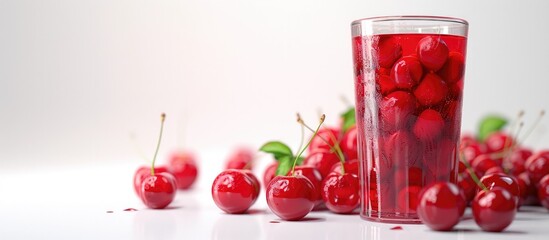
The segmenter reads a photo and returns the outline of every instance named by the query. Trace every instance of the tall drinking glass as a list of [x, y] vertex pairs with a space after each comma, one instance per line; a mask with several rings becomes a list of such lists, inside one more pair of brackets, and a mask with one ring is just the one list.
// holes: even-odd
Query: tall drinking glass
[[460, 132], [463, 89], [468, 23], [462, 19], [426, 16], [395, 16], [393, 17], [376, 17], [357, 20], [352, 23], [353, 48], [356, 100], [356, 115], [358, 135], [358, 152], [360, 163], [361, 193], [361, 217], [367, 220], [398, 223], [420, 223], [416, 211], [419, 195], [423, 187], [438, 181], [456, 182], [458, 167], [458, 143]]

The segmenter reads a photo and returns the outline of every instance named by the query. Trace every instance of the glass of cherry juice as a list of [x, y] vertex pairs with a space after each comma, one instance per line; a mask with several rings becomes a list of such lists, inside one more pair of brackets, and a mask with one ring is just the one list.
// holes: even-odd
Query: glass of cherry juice
[[358, 137], [358, 153], [360, 162], [361, 192], [361, 217], [367, 220], [394, 223], [420, 223], [416, 211], [419, 196], [423, 188], [434, 182], [443, 181], [456, 183], [458, 170], [458, 143], [460, 132], [464, 74], [468, 23], [460, 19], [444, 17], [420, 16], [396, 16], [394, 17], [378, 17], [356, 20], [352, 24], [354, 70], [355, 74], [356, 114]]

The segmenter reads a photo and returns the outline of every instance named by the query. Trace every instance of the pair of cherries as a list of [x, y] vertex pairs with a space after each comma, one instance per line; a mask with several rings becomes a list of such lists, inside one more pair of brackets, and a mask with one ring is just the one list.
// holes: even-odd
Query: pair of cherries
[[359, 194], [359, 181], [356, 175], [349, 173], [342, 173], [339, 169], [330, 173], [322, 180], [319, 173], [315, 168], [308, 166], [298, 166], [293, 173], [286, 176], [277, 176], [272, 179], [267, 186], [267, 201], [268, 205], [273, 212], [282, 219], [287, 220], [299, 220], [305, 217], [311, 211], [315, 208], [320, 208], [323, 204], [332, 212], [344, 214], [353, 212], [358, 206], [360, 201]]
[[357, 149], [357, 140], [358, 134], [356, 125], [345, 129], [343, 128], [339, 129], [332, 127], [323, 128], [318, 132], [317, 136], [313, 137], [311, 143], [308, 148], [309, 154], [305, 159], [303, 164], [319, 170], [322, 178], [320, 185], [319, 191], [326, 208], [335, 213], [345, 214], [353, 212], [358, 206], [360, 201], [359, 192]]
[[[311, 167], [301, 166], [296, 166], [291, 174], [284, 176], [277, 176], [269, 179], [267, 186], [267, 202], [272, 211], [281, 218], [287, 220], [297, 220], [302, 218], [310, 212], [315, 205], [318, 198], [316, 190], [321, 180], [320, 175], [317, 170]], [[259, 181], [252, 172], [244, 167], [238, 162], [248, 162], [239, 154], [233, 154], [227, 162], [226, 169], [217, 176], [213, 182], [211, 191], [214, 202], [220, 209], [230, 214], [238, 214], [245, 213], [256, 201], [259, 195], [261, 187]], [[276, 164], [273, 170], [273, 176], [276, 168]]]
[[[516, 181], [509, 176], [504, 174], [491, 174], [483, 177], [480, 182], [482, 189], [479, 189], [472, 203], [472, 210], [474, 219], [478, 226], [484, 231], [497, 232], [501, 232], [511, 224], [517, 212], [518, 194], [519, 189]], [[466, 200], [464, 194], [457, 185], [447, 182], [437, 182], [428, 187], [421, 193], [419, 202], [417, 208], [417, 213], [419, 217], [429, 228], [439, 231], [448, 231], [453, 229], [463, 215], [466, 205]]]
[[[197, 178], [198, 170], [193, 155], [187, 152], [179, 151], [172, 155], [167, 166], [154, 167], [154, 173], [151, 172], [151, 167], [146, 166], [142, 166], [137, 169], [134, 175], [134, 189], [137, 194], [149, 208], [158, 209], [164, 208], [172, 202], [175, 196], [176, 190], [187, 190], [193, 185]], [[143, 194], [150, 195], [150, 197], [143, 197]], [[156, 200], [144, 200], [147, 199], [154, 199]]]
[[185, 152], [178, 152], [172, 155], [169, 162], [168, 167], [155, 167], [155, 163], [162, 137], [164, 123], [166, 115], [162, 112], [161, 119], [161, 127], [158, 141], [151, 167], [143, 166], [137, 169], [134, 175], [133, 185], [136, 193], [147, 207], [154, 209], [161, 209], [166, 207], [172, 202], [175, 197], [177, 189], [186, 189], [190, 188], [196, 179], [198, 171], [192, 154]]
[[[306, 146], [301, 152], [308, 148], [309, 153], [301, 166], [295, 166], [286, 176], [277, 176], [268, 181], [267, 187], [267, 202], [270, 208], [276, 215], [285, 220], [298, 220], [303, 218], [312, 210], [321, 208], [323, 204], [331, 211], [337, 213], [350, 213], [359, 206], [359, 189], [357, 152], [356, 127], [350, 127], [339, 140], [339, 130], [334, 128], [320, 128], [324, 120], [324, 115], [315, 132], [298, 117], [298, 122], [312, 131], [313, 135]], [[351, 157], [352, 161], [343, 161]], [[265, 174], [270, 174], [269, 168]], [[266, 176], [267, 181], [271, 176]]]
[[[321, 181], [317, 170], [310, 167], [297, 166], [294, 170], [294, 174], [286, 176], [277, 176], [272, 179], [267, 186], [267, 202], [273, 212], [284, 220], [299, 220], [309, 213], [315, 205], [317, 198], [315, 190], [316, 188], [308, 178], [318, 177], [317, 181]], [[231, 214], [238, 214], [245, 213], [256, 201], [260, 192], [260, 184], [258, 180], [251, 171], [243, 169], [227, 169], [219, 174], [213, 182], [211, 191], [213, 200], [220, 209]]]
[[344, 214], [353, 212], [358, 206], [360, 202], [359, 193], [359, 183], [357, 175], [348, 172], [342, 173], [341, 167], [336, 165], [332, 171], [323, 180], [319, 172], [316, 168], [309, 166], [296, 166], [294, 171], [285, 176], [277, 176], [272, 179], [267, 186], [267, 201], [268, 205], [273, 212], [282, 219], [287, 220], [299, 220], [303, 218], [311, 211], [315, 208], [319, 208], [324, 203], [326, 207], [332, 212]]

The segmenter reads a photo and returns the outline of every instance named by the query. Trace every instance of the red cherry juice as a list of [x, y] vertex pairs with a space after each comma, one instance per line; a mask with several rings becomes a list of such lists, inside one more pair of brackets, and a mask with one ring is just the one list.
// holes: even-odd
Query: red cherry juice
[[458, 167], [457, 145], [460, 133], [463, 83], [466, 49], [466, 38], [461, 36], [429, 34], [385, 34], [369, 36], [357, 36], [353, 38], [353, 55], [354, 60], [359, 160], [361, 164], [362, 188], [361, 216], [368, 220], [401, 223], [420, 223], [416, 213], [417, 198], [423, 187], [437, 181], [447, 181], [456, 183]]

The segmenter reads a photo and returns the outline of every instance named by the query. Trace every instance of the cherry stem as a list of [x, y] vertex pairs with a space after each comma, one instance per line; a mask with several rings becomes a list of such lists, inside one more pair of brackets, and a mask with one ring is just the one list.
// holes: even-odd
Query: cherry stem
[[517, 125], [517, 124], [521, 122], [521, 118], [525, 115], [525, 111], [523, 110], [522, 110], [518, 112], [517, 116], [513, 122], [513, 123], [510, 128], [509, 130], [511, 134], [513, 133], [515, 128]]
[[[518, 144], [516, 140], [513, 144], [508, 144], [509, 140], [509, 138], [506, 138], [506, 139], [503, 151], [498, 155], [502, 155], [502, 163], [504, 163], [504, 171], [508, 173], [509, 171], [510, 170], [505, 167], [505, 163], [509, 161], [508, 160], [512, 154], [514, 150]], [[518, 139], [518, 137], [524, 125], [524, 122], [520, 122], [518, 129], [514, 135], [514, 137], [512, 134], [511, 138]]]
[[[291, 175], [294, 175], [294, 172], [297, 161], [301, 156], [307, 148], [311, 143], [314, 138], [317, 134], [325, 119], [325, 114], [322, 114], [320, 118], [319, 124], [314, 132], [312, 137], [311, 137], [307, 143], [301, 150], [298, 155], [296, 155], [295, 159], [294, 159], [291, 171]], [[298, 113], [298, 122], [303, 125], [302, 121]]]
[[[545, 114], [545, 110], [541, 110], [539, 115], [538, 116], [538, 117], [532, 126], [528, 129], [526, 133], [519, 143], [520, 144], [522, 144], [529, 136], [533, 131], [539, 124], [541, 120]], [[518, 139], [518, 135], [517, 133], [517, 137]]]
[[[329, 146], [331, 151], [336, 153], [337, 156], [340, 161], [341, 165], [342, 176], [344, 174], [345, 174], [344, 164], [346, 159], [345, 159], [344, 155], [334, 134], [330, 131], [327, 131], [330, 133], [330, 137], [333, 141], [336, 144], [332, 145], [325, 139], [325, 138], [319, 135], [318, 136], [321, 140]], [[312, 128], [307, 125], [298, 115], [298, 122], [304, 126], [309, 130], [313, 132], [315, 132]]]
[[[328, 144], [331, 148], [335, 148], [336, 152], [341, 164], [341, 173], [342, 175], [346, 173], [345, 172], [344, 164], [346, 161], [345, 157], [334, 134], [330, 131], [328, 131], [333, 142], [335, 143], [334, 146], [330, 146], [328, 142]], [[327, 142], [326, 140], [325, 142]]]
[[[513, 134], [515, 133], [515, 129], [517, 125], [518, 124], [522, 125], [521, 119], [524, 115], [525, 113], [522, 109], [517, 115], [516, 119], [513, 122], [513, 123], [509, 129], [509, 133], [511, 136], [512, 137], [518, 137], [518, 135], [517, 134]], [[504, 158], [507, 154], [508, 150], [511, 146], [507, 146], [511, 143], [509, 142], [511, 139], [507, 137], [504, 143], [503, 153]], [[519, 130], [520, 132], [520, 129]]]
[[[297, 149], [299, 150], [303, 147], [304, 139], [304, 128], [303, 124], [300, 124], [301, 130], [301, 138], [299, 146]], [[297, 122], [301, 123], [300, 122], [302, 121], [301, 118], [300, 114], [298, 113], [296, 113], [297, 118]]]
[[252, 160], [247, 162], [244, 166], [243, 169], [247, 170], [245, 169], [251, 170], [251, 167], [253, 163], [255, 160], [256, 159], [252, 159]]
[[483, 191], [488, 192], [489, 190], [479, 179], [471, 165], [465, 159], [464, 154], [462, 153], [460, 153], [460, 159], [464, 164], [469, 172], [471, 177], [473, 180]]
[[156, 148], [152, 162], [151, 171], [151, 175], [154, 176], [155, 174], [155, 170], [154, 168], [156, 159], [159, 149], [162, 137], [163, 130], [165, 118], [166, 118], [166, 114], [164, 113], [162, 113], [161, 116], [161, 123], [160, 132]]

